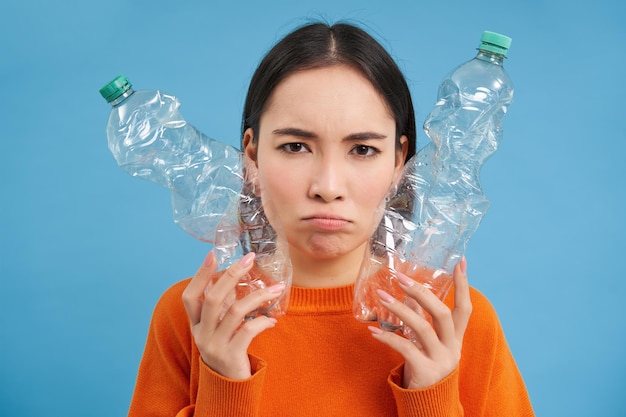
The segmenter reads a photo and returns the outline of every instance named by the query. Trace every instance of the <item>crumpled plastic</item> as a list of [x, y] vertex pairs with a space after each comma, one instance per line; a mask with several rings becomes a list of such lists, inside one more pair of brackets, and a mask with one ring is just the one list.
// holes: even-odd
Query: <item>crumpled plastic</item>
[[248, 275], [238, 285], [224, 307], [254, 291], [281, 282], [287, 285], [281, 296], [251, 313], [250, 318], [258, 315], [279, 316], [285, 313], [288, 303], [292, 271], [287, 245], [280, 244], [280, 226], [269, 224], [262, 202], [264, 193], [257, 180], [256, 166], [237, 149], [207, 136], [186, 122], [179, 110], [180, 103], [175, 96], [156, 90], [139, 90], [134, 92], [122, 103], [112, 108], [107, 126], [108, 145], [119, 166], [131, 175], [156, 183], [170, 190], [174, 220], [178, 226], [197, 239], [214, 244], [214, 254], [219, 266], [224, 269], [249, 252], [255, 252], [255, 265]]
[[424, 130], [432, 141], [407, 162], [398, 184], [392, 189], [375, 214], [376, 227], [355, 286], [354, 314], [357, 319], [366, 322], [377, 322], [385, 330], [402, 332], [415, 342], [414, 332], [382, 305], [375, 291], [380, 288], [404, 303], [430, 321], [431, 317], [399, 287], [397, 273], [403, 273], [426, 287], [443, 300], [451, 287], [454, 267], [464, 254], [470, 238], [477, 229], [489, 206], [489, 202], [480, 186], [480, 168], [487, 158], [495, 152], [502, 134], [501, 122], [513, 97], [513, 87], [504, 69], [485, 60], [475, 58], [453, 70], [440, 85], [437, 102], [424, 123]]

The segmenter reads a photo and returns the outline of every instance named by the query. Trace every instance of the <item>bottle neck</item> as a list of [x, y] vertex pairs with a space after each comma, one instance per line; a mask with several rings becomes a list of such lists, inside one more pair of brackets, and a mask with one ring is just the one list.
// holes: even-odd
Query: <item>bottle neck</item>
[[116, 107], [118, 106], [134, 93], [134, 90], [131, 88], [129, 88], [121, 95], [115, 99], [109, 102], [113, 106], [111, 107]]
[[493, 64], [502, 66], [505, 56], [501, 54], [490, 51], [482, 50], [484, 49], [479, 49], [476, 58], [477, 59], [488, 62]]

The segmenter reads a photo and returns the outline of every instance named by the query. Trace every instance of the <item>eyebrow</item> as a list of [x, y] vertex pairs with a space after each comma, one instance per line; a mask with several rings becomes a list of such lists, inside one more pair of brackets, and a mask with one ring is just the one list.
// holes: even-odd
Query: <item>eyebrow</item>
[[280, 129], [276, 129], [272, 131], [273, 134], [281, 136], [293, 136], [303, 138], [314, 139], [318, 136], [312, 132], [297, 128], [282, 128]]
[[[272, 131], [273, 134], [281, 136], [291, 136], [308, 139], [315, 139], [319, 137], [316, 134], [312, 132], [298, 128], [283, 128], [279, 129], [276, 129]], [[384, 139], [388, 136], [378, 133], [365, 131], [367, 132], [352, 133], [343, 139], [349, 141], [354, 141], [374, 139]]]

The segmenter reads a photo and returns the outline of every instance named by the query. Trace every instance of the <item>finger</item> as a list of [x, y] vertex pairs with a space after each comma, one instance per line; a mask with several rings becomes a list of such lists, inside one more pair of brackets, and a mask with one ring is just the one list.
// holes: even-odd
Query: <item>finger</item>
[[211, 279], [215, 272], [217, 265], [216, 267], [215, 257], [213, 251], [210, 251], [203, 263], [185, 289], [182, 295], [183, 303], [191, 322], [191, 326], [197, 324], [200, 320], [205, 288], [209, 285]]
[[418, 283], [399, 271], [397, 273], [398, 281], [403, 290], [412, 298], [431, 316], [433, 326], [440, 341], [446, 345], [455, 341], [455, 328], [450, 309], [429, 289], [423, 285]]
[[255, 252], [250, 252], [243, 257], [237, 262], [228, 267], [214, 284], [211, 290], [221, 294], [226, 294], [232, 291], [238, 283], [252, 267], [254, 263], [255, 256]]
[[425, 365], [427, 358], [424, 352], [416, 348], [415, 344], [410, 340], [395, 333], [386, 331], [374, 326], [367, 326], [373, 337], [385, 344], [402, 355], [405, 359], [409, 359], [419, 367], [423, 364]]
[[412, 329], [418, 342], [423, 348], [426, 353], [430, 355], [441, 345], [438, 337], [433, 328], [427, 320], [418, 313], [403, 303], [397, 300], [383, 290], [377, 290], [380, 300], [384, 307], [394, 314], [407, 326]]
[[454, 293], [455, 305], [452, 311], [452, 319], [454, 323], [456, 339], [461, 343], [466, 330], [472, 310], [469, 285], [466, 271], [467, 269], [466, 259], [464, 256], [459, 263], [455, 267], [453, 274], [454, 286], [455, 286]]
[[249, 272], [253, 265], [255, 254], [252, 252], [247, 254], [238, 262], [230, 266], [215, 283], [204, 294], [204, 301], [202, 306], [201, 321], [210, 329], [215, 329], [222, 318], [224, 309], [228, 309], [234, 301], [234, 294], [235, 288], [240, 280]]
[[[285, 283], [280, 283], [264, 289], [257, 290], [249, 294], [240, 300], [231, 305], [221, 321], [218, 328], [215, 332], [216, 338], [221, 336], [229, 338], [241, 325], [244, 320], [251, 315], [250, 313], [258, 309], [264, 304], [279, 296], [285, 290]], [[241, 331], [241, 328], [237, 333]]]
[[264, 331], [274, 327], [277, 322], [277, 319], [264, 316], [259, 316], [254, 319], [247, 321], [239, 330], [233, 338], [231, 346], [234, 348], [238, 347], [247, 348], [251, 343], [254, 338]]

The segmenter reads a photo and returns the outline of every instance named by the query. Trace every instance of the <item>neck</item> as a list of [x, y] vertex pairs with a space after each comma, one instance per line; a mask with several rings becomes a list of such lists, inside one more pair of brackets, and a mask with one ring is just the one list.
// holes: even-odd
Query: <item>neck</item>
[[293, 286], [312, 288], [326, 288], [343, 286], [353, 284], [356, 280], [365, 255], [366, 243], [360, 247], [347, 254], [329, 258], [320, 258], [312, 256], [310, 254], [301, 252], [294, 248], [290, 248], [290, 253], [293, 269]]

